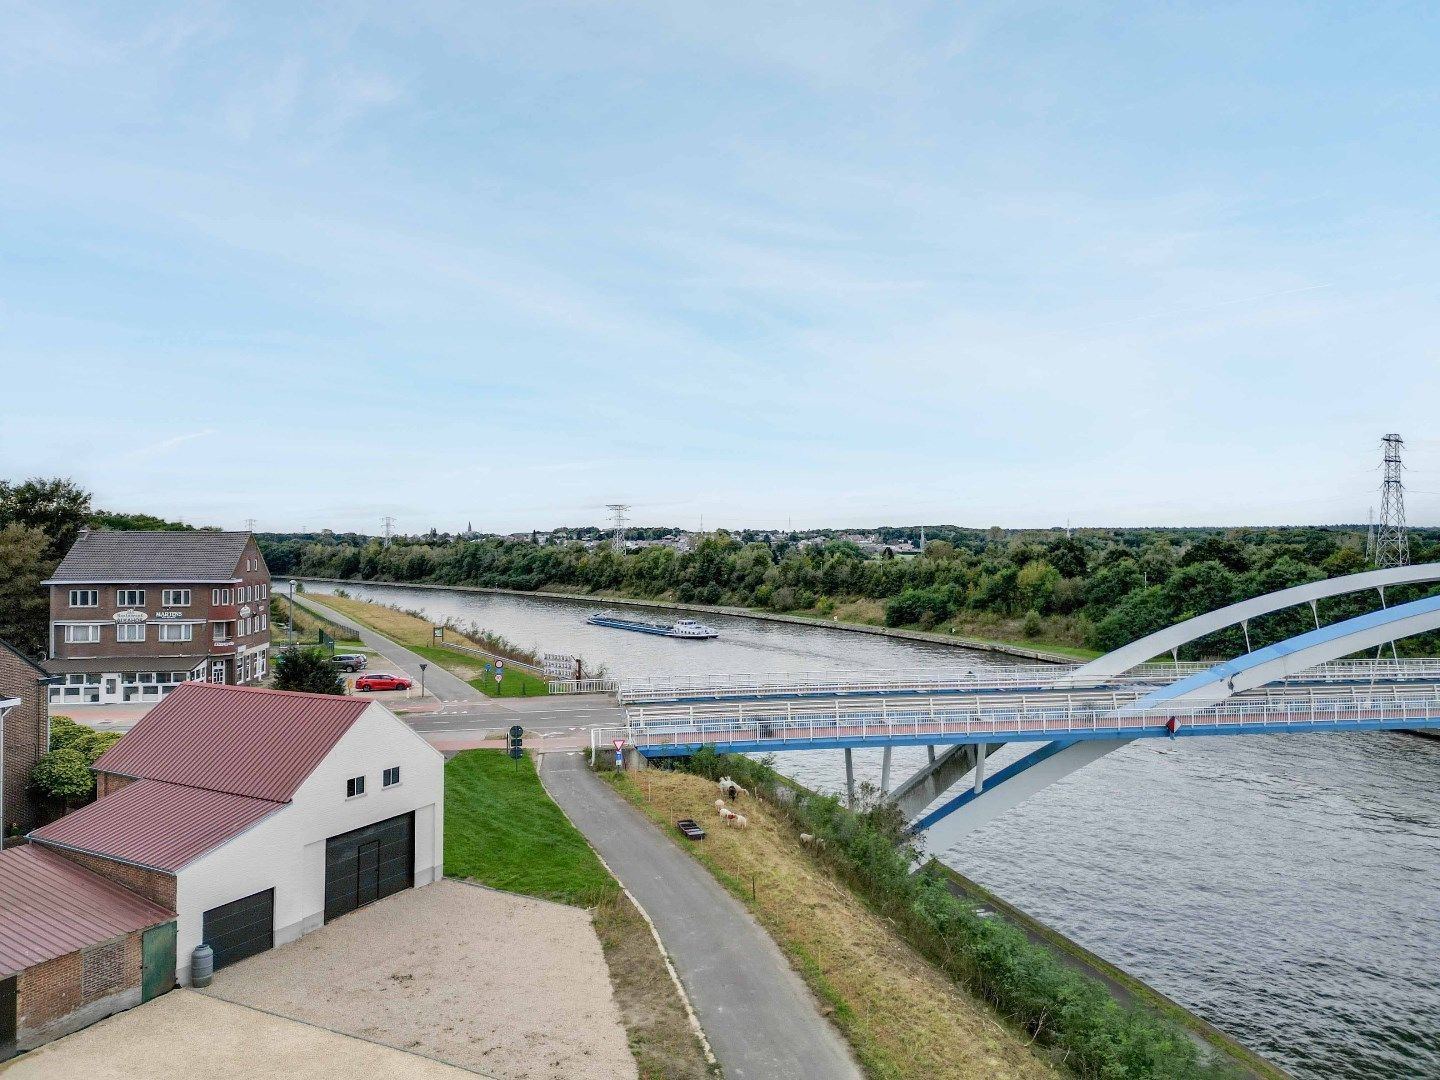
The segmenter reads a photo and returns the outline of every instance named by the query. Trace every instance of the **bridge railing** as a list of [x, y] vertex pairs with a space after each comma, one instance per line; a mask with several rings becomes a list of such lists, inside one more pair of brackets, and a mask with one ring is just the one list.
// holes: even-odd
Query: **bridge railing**
[[548, 684], [548, 692], [553, 695], [566, 694], [600, 693], [614, 691], [617, 687], [617, 680], [605, 678], [603, 679], [564, 680], [551, 680]]
[[[617, 696], [622, 704], [662, 703], [704, 698], [857, 695], [956, 692], [985, 689], [1064, 688], [1072, 685], [1069, 679], [1077, 667], [1033, 664], [950, 672], [864, 672], [849, 674], [833, 672], [670, 675], [623, 679], [618, 683]], [[1440, 680], [1440, 659], [1339, 661], [1321, 665], [1291, 677], [1285, 682], [1375, 682], [1412, 680]], [[1104, 680], [1104, 686], [1152, 685], [1201, 672], [1215, 665], [1207, 662], [1152, 662]]]
[[1431, 726], [1440, 725], [1440, 687], [1421, 693], [1408, 688], [1354, 688], [1235, 700], [1206, 708], [1157, 709], [1123, 715], [1087, 700], [980, 709], [917, 707], [919, 703], [878, 703], [867, 710], [831, 713], [804, 707], [809, 703], [784, 703], [794, 709], [787, 715], [775, 710], [767, 716], [721, 718], [696, 707], [688, 721], [678, 716], [659, 722], [636, 723], [633, 709], [629, 726], [600, 730], [599, 742], [618, 737], [643, 750], [714, 744], [759, 744], [777, 751], [828, 742], [891, 744], [897, 741], [1004, 741], [1010, 738], [1056, 738], [1113, 734], [1126, 737], [1165, 735], [1171, 718], [1190, 732], [1238, 728], [1269, 731], [1324, 728], [1367, 723]]

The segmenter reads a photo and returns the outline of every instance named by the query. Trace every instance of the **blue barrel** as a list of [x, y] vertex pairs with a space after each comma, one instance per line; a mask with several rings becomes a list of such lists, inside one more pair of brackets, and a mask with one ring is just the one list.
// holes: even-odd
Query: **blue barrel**
[[203, 943], [195, 947], [192, 953], [191, 978], [191, 985], [195, 987], [206, 987], [212, 982], [214, 969], [214, 956], [212, 948], [207, 944]]

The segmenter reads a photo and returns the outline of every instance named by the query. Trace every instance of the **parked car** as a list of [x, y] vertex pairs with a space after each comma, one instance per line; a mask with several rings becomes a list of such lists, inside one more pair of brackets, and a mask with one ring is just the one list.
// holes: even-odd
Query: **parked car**
[[337, 669], [347, 672], [354, 672], [362, 670], [367, 666], [368, 660], [363, 654], [336, 654], [331, 658], [331, 662]]
[[412, 681], [406, 678], [386, 673], [365, 674], [355, 680], [355, 689], [360, 692], [410, 689], [413, 685]]

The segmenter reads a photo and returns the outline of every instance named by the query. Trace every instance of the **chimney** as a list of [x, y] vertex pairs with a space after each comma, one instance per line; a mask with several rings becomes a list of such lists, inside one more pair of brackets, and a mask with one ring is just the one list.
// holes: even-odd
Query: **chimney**
[[83, 541], [87, 540], [91, 532], [90, 526], [83, 526], [79, 531], [77, 537], [77, 542]]

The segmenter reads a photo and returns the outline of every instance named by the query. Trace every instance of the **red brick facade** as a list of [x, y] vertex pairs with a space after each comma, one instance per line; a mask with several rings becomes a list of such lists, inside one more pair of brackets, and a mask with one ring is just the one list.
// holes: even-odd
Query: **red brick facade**
[[103, 798], [108, 795], [112, 794], [132, 782], [134, 778], [111, 773], [97, 772], [95, 773], [97, 785], [97, 799]]
[[157, 870], [151, 870], [88, 853], [56, 848], [63, 855], [86, 869], [96, 873], [171, 911], [176, 910], [176, 879], [174, 875]]
[[6, 837], [18, 829], [22, 834], [35, 824], [29, 791], [29, 775], [35, 764], [48, 747], [48, 706], [46, 700], [45, 672], [6, 645], [0, 642], [0, 698], [19, 698], [22, 704], [10, 710], [3, 722], [3, 774], [0, 778], [0, 827]]
[[67, 954], [25, 970], [17, 979], [17, 1027], [24, 1041], [33, 1041], [35, 1037], [85, 1006], [92, 1005], [129, 989], [135, 990], [137, 1002], [142, 970], [142, 940], [144, 931], [136, 931], [86, 949]]

